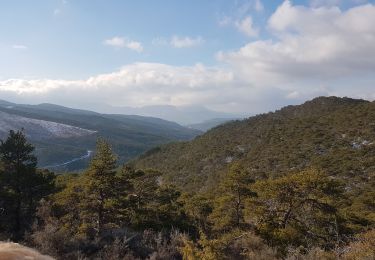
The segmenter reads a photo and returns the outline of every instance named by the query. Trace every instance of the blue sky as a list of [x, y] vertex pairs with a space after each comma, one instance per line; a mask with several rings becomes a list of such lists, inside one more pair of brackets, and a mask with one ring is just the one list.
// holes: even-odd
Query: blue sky
[[[220, 26], [219, 22], [226, 17], [235, 16], [246, 16], [241, 13], [241, 8], [250, 5], [245, 12], [254, 14], [258, 19], [257, 24], [261, 25], [265, 23], [266, 14], [272, 12], [277, 6], [275, 1], [269, 1], [262, 3], [266, 9], [259, 14], [248, 1], [230, 1], [226, 0], [214, 1], [193, 0], [189, 1], [148, 1], [144, 0], [130, 1], [117, 0], [113, 1], [94, 0], [90, 1], [68, 1], [52, 0], [25, 1], [3, 1], [0, 11], [0, 32], [3, 36], [1, 43], [1, 56], [5, 58], [1, 64], [2, 78], [15, 77], [68, 77], [79, 78], [113, 70], [126, 64], [139, 61], [167, 63], [173, 65], [192, 65], [198, 62], [211, 65], [216, 63], [215, 53], [221, 50], [237, 49], [248, 41], [248, 37], [228, 26]], [[158, 37], [168, 39], [174, 36], [196, 38], [201, 37], [205, 41], [195, 48], [169, 48], [169, 46], [153, 44]], [[139, 53], [127, 49], [123, 50], [109, 48], [102, 42], [115, 36], [125, 37], [142, 43], [144, 51]], [[27, 52], [11, 48], [14, 44], [27, 46]], [[11, 66], [8, 61], [13, 61]]]
[[[46, 102], [89, 108], [90, 104], [102, 104], [118, 106], [140, 106], [160, 104], [177, 105], [203, 105], [216, 110], [236, 112], [256, 111], [263, 112], [291, 103], [297, 103], [318, 95], [345, 95], [370, 99], [375, 98], [374, 89], [373, 63], [375, 31], [370, 28], [374, 23], [374, 1], [356, 0], [267, 1], [263, 0], [191, 0], [187, 1], [167, 0], [155, 1], [85, 0], [3, 0], [0, 9], [0, 97], [29, 103]], [[91, 102], [86, 104], [81, 98], [76, 98], [77, 93], [85, 93]], [[364, 44], [360, 45], [349, 42], [354, 39]], [[309, 38], [317, 42], [309, 46]]]

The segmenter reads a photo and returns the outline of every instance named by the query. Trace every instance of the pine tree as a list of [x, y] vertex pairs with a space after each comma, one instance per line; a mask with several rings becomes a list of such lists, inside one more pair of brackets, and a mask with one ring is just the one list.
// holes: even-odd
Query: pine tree
[[97, 140], [96, 153], [84, 175], [84, 182], [85, 192], [84, 197], [82, 200], [82, 204], [86, 214], [87, 222], [93, 225], [97, 235], [100, 235], [108, 224], [113, 223], [114, 212], [113, 214], [116, 195], [116, 188], [117, 184], [116, 177], [117, 157], [113, 152], [108, 142], [107, 142], [102, 139]]
[[244, 223], [244, 209], [246, 200], [251, 197], [256, 195], [250, 188], [250, 184], [254, 182], [254, 181], [248, 172], [242, 167], [238, 163], [234, 163], [230, 168], [230, 170], [221, 183], [219, 188], [221, 195], [216, 198], [214, 202], [214, 208], [210, 218], [214, 223], [214, 230], [227, 230], [235, 227], [240, 228]]
[[253, 217], [253, 220], [257, 227], [258, 232], [273, 246], [277, 246], [282, 249], [288, 246], [322, 246], [327, 248], [335, 246], [341, 239], [345, 228], [344, 227], [339, 212], [335, 205], [335, 201], [341, 200], [343, 191], [341, 183], [314, 169], [309, 169], [304, 171], [287, 175], [279, 178], [259, 181], [252, 187], [257, 191], [258, 197], [252, 202], [250, 206], [253, 210], [249, 215]]
[[10, 131], [9, 136], [5, 141], [1, 141], [0, 146], [0, 159], [1, 163], [0, 176], [1, 192], [3, 196], [3, 201], [2, 220], [1, 227], [15, 240], [21, 239], [25, 231], [29, 228], [32, 223], [38, 201], [53, 191], [54, 185], [54, 175], [47, 171], [40, 171], [36, 170], [37, 160], [33, 154], [34, 148], [31, 144], [27, 142], [25, 135], [22, 131]]

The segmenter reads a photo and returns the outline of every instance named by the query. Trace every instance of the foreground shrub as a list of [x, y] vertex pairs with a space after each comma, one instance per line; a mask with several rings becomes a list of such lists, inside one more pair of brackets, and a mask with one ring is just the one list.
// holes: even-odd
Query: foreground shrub
[[355, 241], [349, 244], [349, 245], [346, 249], [343, 255], [343, 259], [348, 260], [360, 260], [375, 259], [375, 229], [374, 229], [360, 235]]
[[181, 252], [184, 258], [184, 259], [193, 260], [203, 259], [207, 260], [226, 259], [247, 259], [268, 260], [276, 259], [276, 252], [265, 244], [262, 239], [249, 232], [242, 232], [238, 230], [226, 234], [214, 239], [209, 239], [203, 234], [201, 234], [201, 238], [195, 243], [186, 237], [183, 238], [183, 247], [181, 247]]

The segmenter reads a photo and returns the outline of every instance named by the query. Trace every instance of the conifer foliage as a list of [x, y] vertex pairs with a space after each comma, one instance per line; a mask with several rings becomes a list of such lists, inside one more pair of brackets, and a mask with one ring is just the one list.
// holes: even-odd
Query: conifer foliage
[[117, 196], [115, 188], [116, 184], [116, 158], [109, 144], [101, 138], [97, 141], [96, 153], [90, 164], [88, 169], [84, 174], [83, 178], [85, 182], [84, 189], [84, 195], [82, 199], [83, 210], [86, 214], [84, 217], [87, 223], [92, 223], [94, 229], [97, 234], [101, 234], [105, 228], [111, 221], [114, 215], [114, 202]]
[[36, 169], [37, 159], [33, 154], [34, 148], [31, 144], [27, 142], [25, 135], [22, 131], [10, 131], [9, 136], [5, 141], [1, 141], [0, 146], [0, 205], [1, 209], [0, 228], [12, 238], [16, 241], [22, 238], [25, 231], [29, 229], [34, 218], [36, 208], [39, 200], [53, 191], [54, 185], [54, 175], [46, 171], [40, 171]]

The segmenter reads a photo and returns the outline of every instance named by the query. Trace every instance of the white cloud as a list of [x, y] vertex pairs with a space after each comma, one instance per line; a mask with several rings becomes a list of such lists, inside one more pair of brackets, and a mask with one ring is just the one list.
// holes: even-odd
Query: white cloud
[[256, 28], [254, 28], [253, 21], [251, 16], [248, 16], [243, 19], [235, 23], [236, 28], [241, 32], [250, 37], [254, 37], [258, 36], [259, 30]]
[[[225, 89], [231, 89], [231, 84], [234, 82], [233, 73], [224, 69], [207, 67], [200, 64], [186, 67], [179, 67], [155, 63], [137, 63], [123, 67], [118, 71], [111, 73], [94, 76], [84, 80], [69, 81], [44, 79], [40, 80], [30, 80], [12, 79], [0, 81], [0, 93], [4, 96], [8, 96], [3, 93], [13, 93], [22, 97], [36, 96], [52, 102], [56, 99], [65, 103], [74, 102], [84, 105], [86, 101], [116, 105], [123, 105], [132, 106], [165, 104], [178, 105], [197, 104], [203, 102], [207, 102], [220, 96], [220, 91], [228, 91]], [[81, 100], [83, 95], [86, 100]]]
[[252, 17], [249, 13], [254, 13], [254, 11], [261, 12], [265, 9], [261, 1], [262, 0], [248, 0], [241, 2], [239, 5], [237, 2], [235, 10], [231, 15], [225, 15], [221, 17], [218, 21], [218, 26], [225, 27], [230, 26], [236, 29], [240, 32], [249, 37], [257, 37], [259, 33], [259, 28], [254, 27], [254, 22]]
[[248, 14], [254, 12], [252, 11], [260, 12], [264, 11], [264, 6], [262, 2], [262, 0], [243, 0], [239, 1], [234, 1], [235, 9], [235, 11], [233, 15], [234, 17], [241, 18], [248, 15]]
[[235, 67], [237, 71], [242, 73], [245, 79], [252, 82], [264, 80], [275, 83], [287, 81], [306, 79], [331, 79], [371, 72], [375, 70], [375, 26], [375, 6], [369, 4], [352, 8], [344, 12], [335, 7], [308, 8], [301, 6], [293, 6], [289, 1], [285, 1], [269, 19], [268, 25], [275, 38], [271, 40], [261, 40], [248, 43], [237, 51], [218, 54], [219, 58]]
[[104, 41], [104, 44], [110, 46], [117, 48], [127, 48], [138, 52], [142, 52], [143, 51], [143, 47], [141, 43], [137, 41], [133, 41], [126, 38], [122, 37], [115, 36], [114, 38], [108, 39]]
[[187, 48], [194, 47], [200, 45], [204, 43], [204, 39], [201, 37], [200, 36], [193, 38], [186, 36], [185, 37], [173, 36], [170, 41], [170, 45], [175, 48]]
[[110, 39], [105, 40], [104, 43], [104, 44], [115, 47], [121, 48], [125, 47], [126, 43], [126, 42], [125, 38], [119, 37], [115, 36], [117, 37], [114, 37]]
[[262, 0], [255, 0], [254, 9], [258, 12], [262, 12], [264, 9], [264, 7], [261, 1]]
[[153, 39], [152, 42], [153, 45], [157, 45], [166, 46], [168, 45], [174, 48], [189, 48], [198, 46], [203, 44], [206, 41], [201, 37], [199, 36], [195, 37], [183, 36], [183, 37], [174, 35], [176, 36], [172, 36], [170, 39], [163, 37], [158, 37]]
[[227, 26], [229, 25], [233, 23], [231, 22], [233, 22], [231, 17], [227, 16], [225, 16], [221, 18], [218, 22], [219, 25], [225, 27], [223, 26]]
[[28, 49], [28, 47], [24, 45], [19, 44], [15, 44], [11, 46], [13, 47], [11, 48], [15, 49], [24, 50]]
[[128, 43], [127, 41], [126, 47], [130, 49], [138, 52], [142, 52], [143, 51], [143, 47], [141, 43], [136, 41], [129, 41]]

